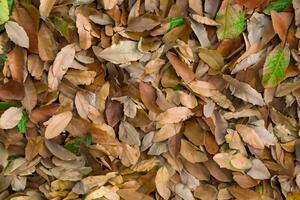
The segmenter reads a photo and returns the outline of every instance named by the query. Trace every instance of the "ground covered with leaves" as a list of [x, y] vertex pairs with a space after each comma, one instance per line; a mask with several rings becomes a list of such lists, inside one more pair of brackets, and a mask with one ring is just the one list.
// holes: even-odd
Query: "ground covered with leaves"
[[300, 54], [298, 50], [300, 35], [300, 0], [96, 0], [0, 0], [0, 200], [38, 200], [42, 199], [65, 200], [168, 200], [232, 200], [300, 200], [300, 141], [299, 136], [300, 122]]

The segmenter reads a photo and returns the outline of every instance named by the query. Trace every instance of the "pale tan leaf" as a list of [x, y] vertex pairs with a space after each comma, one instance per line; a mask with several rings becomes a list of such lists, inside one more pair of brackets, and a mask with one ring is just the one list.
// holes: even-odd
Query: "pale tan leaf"
[[111, 62], [115, 64], [118, 64], [127, 63], [131, 61], [136, 61], [142, 58], [143, 54], [137, 49], [137, 44], [139, 43], [132, 41], [121, 41], [117, 44], [114, 44], [111, 46], [105, 49], [99, 53], [95, 53], [97, 57], [104, 59]]
[[157, 116], [156, 120], [160, 122], [162, 124], [177, 123], [185, 120], [192, 116], [193, 114], [190, 109], [189, 109], [185, 107], [173, 107], [175, 108], [171, 108], [162, 113]]
[[80, 48], [84, 49], [85, 50], [89, 48], [92, 44], [92, 37], [91, 33], [92, 29], [91, 23], [89, 22], [88, 18], [86, 18], [83, 14], [79, 13], [76, 16], [76, 25], [78, 32], [79, 38], [79, 42]]
[[[54, 37], [52, 33], [44, 23], [42, 23], [39, 30], [38, 35], [38, 49], [40, 58], [44, 61], [47, 61], [54, 60], [57, 52], [58, 50], [56, 42]], [[43, 0], [46, 1], [48, 0]], [[53, 0], [49, 0], [51, 1]]]
[[34, 54], [30, 54], [27, 59], [27, 67], [28, 71], [31, 75], [32, 76], [37, 80], [41, 80], [44, 69], [44, 65], [42, 61], [39, 56]]
[[196, 22], [207, 25], [212, 26], [216, 26], [220, 25], [220, 24], [213, 20], [207, 17], [196, 14], [191, 14], [191, 16]]
[[195, 200], [195, 199], [190, 189], [186, 186], [180, 183], [178, 183], [172, 187], [172, 190], [179, 196], [185, 200]]
[[64, 78], [68, 80], [74, 84], [75, 85], [89, 85], [93, 83], [95, 78], [97, 74], [95, 71], [89, 71], [75, 70], [71, 69], [65, 74]]
[[37, 102], [37, 92], [35, 87], [29, 75], [26, 80], [24, 85], [24, 89], [25, 95], [21, 102], [24, 108], [30, 113], [35, 106], [36, 106]]
[[230, 164], [237, 169], [242, 170], [246, 170], [251, 168], [252, 167], [252, 163], [251, 160], [247, 159], [245, 156], [240, 153], [236, 153], [238, 154], [233, 155], [230, 161]]
[[239, 135], [237, 132], [231, 129], [229, 129], [227, 130], [228, 134], [225, 137], [226, 142], [228, 143], [230, 148], [233, 149], [237, 150], [242, 154], [246, 156], [247, 156], [247, 152], [244, 146], [244, 144], [243, 144]]
[[23, 108], [11, 107], [10, 107], [1, 115], [0, 120], [0, 128], [3, 129], [9, 129], [13, 128], [17, 125], [20, 120], [22, 116], [22, 114]]
[[55, 137], [57, 136], [62, 132], [63, 132], [71, 120], [72, 118], [72, 113], [73, 112], [68, 111], [57, 114], [51, 117], [48, 121], [44, 122], [44, 125], [46, 125], [45, 136], [46, 139], [50, 139]]
[[41, 18], [46, 19], [49, 15], [53, 7], [56, 2], [56, 0], [41, 0], [40, 2], [39, 11]]
[[153, 200], [155, 199], [150, 196], [137, 191], [134, 189], [121, 189], [117, 191], [117, 194], [122, 198], [125, 200], [133, 200], [131, 199], [138, 200]]
[[210, 97], [214, 95], [214, 91], [216, 90], [216, 87], [212, 84], [208, 82], [196, 80], [189, 83], [188, 86], [192, 91], [198, 95], [206, 97]]
[[186, 107], [190, 109], [191, 109], [195, 108], [198, 104], [196, 97], [192, 94], [191, 93], [189, 94], [185, 92], [181, 91], [178, 91], [177, 93], [179, 97], [181, 104]]
[[153, 140], [155, 142], [160, 142], [165, 140], [175, 135], [176, 134], [175, 125], [173, 124], [166, 124], [162, 126], [160, 130], [155, 133]]
[[119, 0], [101, 0], [104, 8], [105, 10], [109, 10], [112, 9], [116, 4], [117, 6], [118, 1]]
[[123, 149], [122, 153], [120, 157], [121, 161], [123, 165], [128, 167], [132, 165], [136, 164], [140, 156], [140, 152], [138, 147], [131, 147], [130, 145], [126, 144], [125, 143], [122, 147]]
[[263, 180], [268, 179], [272, 176], [271, 175], [270, 173], [262, 161], [258, 159], [253, 159], [255, 160], [252, 160], [253, 165], [251, 169], [246, 173], [250, 176], [255, 179]]
[[206, 63], [214, 70], [221, 70], [225, 63], [224, 64], [224, 59], [223, 57], [218, 51], [214, 50], [210, 50], [203, 48], [202, 47], [199, 51], [199, 57]]
[[156, 188], [158, 192], [163, 198], [164, 199], [168, 200], [171, 194], [170, 190], [168, 186], [169, 180], [171, 178], [167, 168], [164, 166], [158, 170], [156, 175], [155, 182]]
[[243, 100], [251, 103], [254, 105], [264, 106], [265, 104], [261, 94], [259, 93], [248, 84], [243, 82], [241, 82], [236, 79], [232, 78], [232, 77], [227, 75], [223, 75], [223, 77], [229, 84], [231, 88], [232, 93], [237, 97]]
[[6, 32], [11, 41], [12, 41], [19, 46], [26, 48], [29, 48], [29, 39], [26, 32], [25, 32], [24, 28], [17, 23], [12, 21], [8, 21], [5, 25]]
[[187, 160], [192, 163], [203, 162], [207, 161], [207, 157], [206, 154], [198, 150], [194, 145], [187, 141], [183, 139], [181, 141], [180, 154]]
[[48, 83], [49, 87], [53, 90], [56, 90], [60, 82], [65, 74], [72, 63], [75, 57], [75, 46], [74, 44], [70, 44], [61, 49], [61, 50], [57, 55], [55, 59], [52, 67], [50, 67], [48, 75]]
[[60, 159], [66, 161], [74, 160], [76, 159], [76, 155], [72, 153], [66, 149], [62, 146], [53, 141], [47, 140], [45, 141], [45, 145], [50, 152], [55, 156]]
[[211, 200], [216, 200], [217, 198], [218, 190], [212, 185], [207, 184], [203, 184], [197, 187], [196, 188], [194, 192], [194, 196], [197, 198], [201, 199], [202, 200], [210, 199]]
[[176, 55], [177, 54], [171, 53], [173, 52], [169, 52], [166, 54], [168, 59], [172, 66], [175, 70], [177, 75], [181, 77], [182, 78], [184, 82], [188, 83], [195, 79], [195, 75], [191, 68], [185, 63], [179, 59]]
[[244, 142], [245, 142], [255, 148], [262, 149], [264, 149], [264, 145], [262, 141], [254, 130], [246, 126], [241, 124], [237, 124], [236, 127], [237, 132], [240, 134]]
[[137, 131], [131, 124], [126, 121], [121, 121], [120, 125], [119, 126], [119, 139], [124, 142], [130, 145], [136, 145], [140, 146], [141, 144], [139, 133]]

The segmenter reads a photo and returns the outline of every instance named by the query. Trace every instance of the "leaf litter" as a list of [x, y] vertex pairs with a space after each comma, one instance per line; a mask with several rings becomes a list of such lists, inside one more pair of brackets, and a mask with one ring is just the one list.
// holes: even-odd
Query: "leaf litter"
[[98, 0], [55, 1], [51, 0], [0, 0], [0, 199], [11, 200], [44, 199], [159, 200], [164, 199], [181, 200], [280, 199], [296, 200], [300, 198], [300, 146], [299, 133], [300, 77], [299, 73], [300, 53], [299, 45], [300, 33], [300, 0], [294, 0]]

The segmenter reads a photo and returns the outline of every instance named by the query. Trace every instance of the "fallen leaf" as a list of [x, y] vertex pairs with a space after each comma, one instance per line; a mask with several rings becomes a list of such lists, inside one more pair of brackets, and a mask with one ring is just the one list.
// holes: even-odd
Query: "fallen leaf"
[[10, 107], [1, 115], [0, 120], [0, 127], [3, 129], [10, 129], [16, 127], [19, 122], [22, 116], [22, 114], [23, 108], [11, 107]]
[[271, 176], [268, 170], [262, 161], [258, 159], [253, 159], [255, 160], [252, 160], [253, 165], [251, 169], [247, 172], [248, 175], [253, 178], [256, 179], [262, 180], [269, 179]]
[[92, 43], [92, 34], [91, 36], [92, 27], [88, 19], [83, 14], [79, 13], [76, 16], [76, 25], [78, 32], [79, 38], [79, 42], [80, 48], [84, 49], [85, 50], [91, 47]]
[[227, 81], [231, 87], [231, 90], [235, 96], [245, 101], [252, 103], [253, 105], [257, 105], [261, 106], [265, 105], [264, 101], [260, 93], [259, 93], [249, 85], [247, 83], [239, 82], [238, 80], [231, 77], [227, 75], [223, 75], [223, 79]]
[[196, 188], [194, 192], [194, 196], [197, 198], [204, 200], [207, 199], [216, 200], [217, 198], [218, 190], [212, 185], [207, 184], [203, 184], [197, 187]]
[[207, 157], [206, 154], [200, 151], [193, 145], [189, 142], [183, 139], [181, 141], [180, 154], [187, 160], [192, 163], [203, 162], [207, 161]]
[[118, 64], [127, 63], [131, 61], [136, 61], [140, 59], [143, 55], [137, 48], [137, 42], [131, 41], [120, 41], [120, 43], [116, 44], [114, 44], [97, 54], [95, 55], [98, 57], [106, 60], [111, 62], [115, 64]]
[[[38, 35], [38, 49], [40, 58], [44, 61], [54, 60], [57, 52], [57, 47], [55, 39], [52, 33], [44, 23], [42, 23], [39, 30]], [[48, 0], [43, 0], [46, 1]]]
[[62, 131], [63, 132], [71, 120], [72, 118], [72, 113], [69, 111], [68, 111], [55, 115], [53, 115], [48, 121], [44, 122], [44, 125], [46, 125], [45, 136], [46, 139], [50, 139], [55, 137], [59, 135]]
[[244, 142], [245, 142], [255, 148], [260, 149], [264, 149], [264, 145], [262, 141], [255, 131], [252, 129], [246, 126], [241, 124], [237, 124], [236, 127], [237, 132], [240, 134]]
[[20, 46], [25, 48], [29, 48], [29, 39], [26, 32], [25, 32], [24, 28], [17, 23], [12, 21], [8, 21], [5, 25], [5, 28], [9, 38], [16, 44]]
[[292, 0], [278, 0], [271, 2], [263, 11], [264, 13], [269, 14], [270, 14], [272, 10], [274, 10], [278, 12], [282, 12], [283, 11], [292, 4]]
[[156, 176], [155, 181], [156, 188], [158, 192], [163, 198], [164, 199], [169, 199], [169, 198], [171, 194], [170, 190], [168, 186], [168, 185], [170, 178], [171, 178], [167, 168], [164, 166], [158, 169]]
[[207, 25], [212, 26], [216, 26], [220, 25], [220, 24], [213, 20], [207, 17], [196, 14], [192, 14], [191, 16], [196, 22]]
[[43, 18], [41, 19], [46, 19], [49, 15], [53, 7], [56, 2], [55, 0], [41, 0], [40, 3], [39, 10], [40, 16]]
[[286, 39], [288, 32], [289, 27], [293, 19], [293, 15], [292, 13], [284, 12], [277, 13], [276, 11], [272, 10], [271, 13], [272, 22], [274, 29], [275, 33], [277, 33], [280, 39], [284, 42], [286, 41]]
[[124, 142], [130, 145], [136, 145], [140, 146], [141, 144], [139, 133], [137, 131], [131, 124], [125, 121], [121, 121], [119, 128], [119, 139]]
[[217, 14], [216, 18], [216, 22], [221, 25], [218, 27], [217, 34], [219, 40], [223, 40], [229, 38], [235, 38], [239, 36], [243, 30], [244, 28], [245, 15], [240, 6], [236, 4], [237, 5], [231, 5], [228, 1], [224, 1], [220, 9]]
[[160, 122], [162, 124], [164, 124], [177, 123], [185, 120], [192, 116], [193, 114], [190, 109], [189, 109], [185, 107], [173, 107], [175, 108], [171, 108], [160, 114], [156, 117], [156, 120]]
[[276, 86], [284, 78], [285, 72], [289, 64], [290, 60], [290, 51], [288, 47], [286, 45], [283, 50], [280, 46], [275, 47], [272, 52], [267, 56], [265, 64], [264, 63], [263, 74], [262, 83], [265, 88], [272, 88]]
[[211, 50], [203, 48], [200, 48], [199, 53], [199, 57], [206, 63], [214, 70], [218, 70], [219, 72], [224, 65], [224, 61], [223, 57], [219, 52], [215, 50]]

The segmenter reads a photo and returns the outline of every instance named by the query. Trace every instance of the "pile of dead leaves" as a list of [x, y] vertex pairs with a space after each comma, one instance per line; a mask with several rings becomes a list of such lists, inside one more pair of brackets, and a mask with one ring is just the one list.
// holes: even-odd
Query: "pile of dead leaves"
[[0, 200], [38, 200], [42, 199], [65, 200], [83, 199], [88, 200], [181, 200], [232, 200], [300, 200], [300, 141], [299, 137], [300, 123], [300, 54], [298, 50], [300, 35], [300, 0], [96, 0], [0, 0]]

